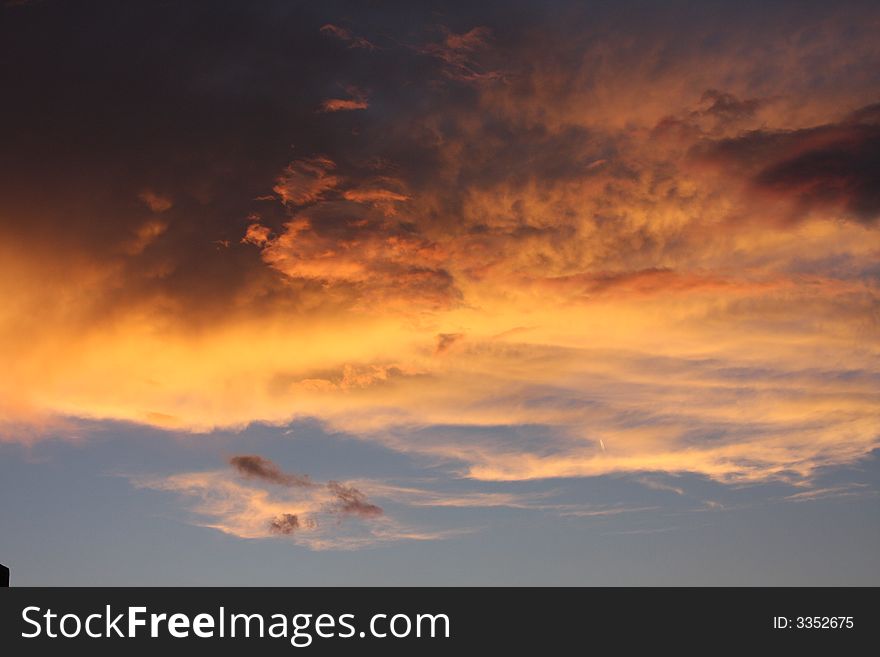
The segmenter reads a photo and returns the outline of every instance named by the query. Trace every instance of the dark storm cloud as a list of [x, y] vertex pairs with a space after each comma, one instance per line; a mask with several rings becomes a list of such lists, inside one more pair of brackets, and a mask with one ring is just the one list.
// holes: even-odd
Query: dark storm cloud
[[[328, 168], [322, 179], [305, 165], [323, 153], [342, 170], [348, 162], [375, 159], [382, 126], [367, 130], [350, 110], [368, 106], [366, 88], [380, 96], [382, 123], [393, 122], [425, 102], [424, 90], [458, 57], [481, 50], [482, 31], [467, 35], [474, 24], [442, 33], [435, 57], [424, 57], [408, 46], [394, 45], [394, 52], [376, 48], [357, 32], [402, 34], [416, 26], [411, 43], [426, 44], [437, 38], [436, 18], [428, 7], [366, 9], [357, 3], [293, 4], [284, 2], [175, 4], [94, 2], [86, 4], [40, 3], [23, 11], [8, 12], [0, 28], [0, 82], [8, 92], [0, 109], [3, 148], [0, 152], [0, 232], [6, 242], [30, 244], [34, 256], [74, 273], [83, 261], [105, 263], [112, 272], [113, 288], [97, 290], [79, 311], [86, 323], [110, 321], [140, 307], [165, 318], [169, 325], [192, 331], [241, 314], [300, 307], [303, 283], [282, 280], [242, 238], [255, 212], [263, 225], [280, 233], [287, 218], [284, 206], [254, 199], [277, 193], [288, 203], [311, 202], [329, 190], [336, 174]], [[346, 190], [352, 201], [390, 206], [406, 196], [394, 187], [361, 188], [356, 178]], [[396, 137], [381, 151], [408, 154], [396, 164], [407, 167], [423, 153], [416, 139]], [[431, 266], [407, 274], [408, 280], [442, 291], [449, 278]], [[162, 230], [146, 243], [140, 236], [156, 231], [153, 214], [162, 212]], [[430, 161], [418, 167], [429, 177]]]
[[798, 130], [756, 130], [737, 137], [702, 145], [696, 149], [698, 158], [717, 163], [747, 175], [756, 188], [793, 201], [799, 210], [838, 209], [850, 217], [863, 222], [874, 222], [880, 214], [880, 103], [858, 109], [841, 121]]
[[[96, 319], [107, 319], [138, 306], [151, 307], [160, 299], [169, 322], [190, 329], [262, 307], [297, 306], [297, 289], [264, 264], [257, 251], [240, 244], [252, 213], [259, 213], [262, 222], [277, 231], [287, 219], [283, 206], [253, 199], [272, 195], [273, 186], [289, 202], [311, 201], [333, 183], [333, 171], [309, 188], [308, 171], [296, 166], [323, 153], [338, 164], [375, 157], [374, 134], [357, 137], [356, 112], [338, 111], [366, 107], [366, 88], [383, 93], [383, 116], [390, 120], [421, 97], [410, 92], [389, 103], [388, 93], [421, 78], [442, 76], [406, 47], [392, 53], [340, 48], [334, 38], [347, 33], [323, 28], [344, 13], [357, 25], [384, 25], [394, 33], [401, 21], [392, 10], [370, 13], [351, 3], [330, 3], [322, 6], [271, 2], [261, 4], [196, 2], [183, 5], [96, 3], [50, 3], [9, 14], [0, 27], [0, 81], [8, 92], [0, 109], [3, 147], [0, 157], [0, 194], [4, 200], [0, 226], [4, 241], [33, 244], [34, 253], [73, 270], [75, 257], [112, 264], [118, 293], [93, 294], [89, 309]], [[148, 246], [133, 253], [127, 247], [161, 206], [165, 228]], [[355, 198], [379, 203], [382, 189], [349, 192]], [[427, 8], [410, 16], [421, 27], [432, 26]], [[51, 41], [51, 52], [37, 44]], [[365, 45], [352, 35], [351, 45]]]
[[308, 476], [289, 474], [282, 471], [277, 464], [268, 459], [255, 455], [238, 455], [230, 458], [229, 463], [237, 472], [246, 478], [255, 479], [290, 487], [311, 487], [315, 485]]
[[876, 220], [880, 212], [880, 125], [861, 128], [830, 143], [816, 147], [767, 167], [758, 174], [755, 180], [758, 186], [793, 198], [806, 207], [838, 206], [857, 219], [868, 222]]
[[[315, 108], [325, 95], [325, 74], [300, 64], [309, 58], [323, 71], [334, 71], [340, 64], [339, 56], [320, 34], [321, 19], [305, 8], [269, 2], [259, 10], [246, 4], [191, 3], [171, 6], [152, 3], [95, 3], [45, 3], [6, 15], [0, 26], [0, 79], [8, 93], [0, 111], [4, 147], [0, 153], [0, 195], [4, 200], [0, 224], [4, 240], [33, 244], [33, 253], [73, 271], [79, 258], [112, 265], [120, 293], [94, 294], [91, 313], [104, 318], [162, 298], [170, 321], [190, 327], [236, 312], [237, 301], [273, 305], [289, 293], [251, 249], [237, 246], [257, 196], [271, 192], [272, 181], [291, 159], [292, 147], [309, 150], [334, 140], [316, 126]], [[146, 248], [130, 254], [125, 247], [162, 204], [144, 200], [148, 190], [155, 198], [175, 200], [162, 214], [168, 228]], [[273, 209], [260, 207], [266, 221], [272, 219]], [[216, 249], [217, 242], [229, 242], [232, 248]]]
[[[583, 84], [584, 26], [614, 25], [614, 10], [563, 4], [551, 11], [529, 3], [483, 3], [438, 15], [429, 4], [401, 3], [376, 8], [358, 3], [91, 3], [40, 3], [9, 15], [0, 27], [0, 81], [8, 92], [0, 110], [4, 147], [0, 151], [1, 232], [7, 243], [28, 244], [35, 256], [73, 273], [83, 260], [107, 264], [114, 285], [91, 295], [83, 323], [105, 321], [135, 309], [161, 316], [169, 325], [194, 331], [234, 316], [267, 311], [294, 312], [317, 296], [309, 277], [283, 281], [244, 237], [253, 216], [274, 235], [283, 235], [292, 205], [329, 198], [344, 177], [346, 199], [392, 211], [406, 199], [429, 198], [423, 213], [405, 218], [420, 239], [451, 228], [494, 234], [515, 243], [535, 227], [491, 225], [480, 217], [462, 218], [463, 191], [504, 182], [524, 186], [534, 179], [545, 185], [600, 174], [623, 179], [638, 174], [615, 157], [621, 138], [599, 128], [567, 123], [550, 130], [544, 122], [482, 108], [538, 102], [542, 114], [568, 102], [564, 92]], [[827, 184], [796, 192], [808, 200], [842, 197], [862, 217], [876, 212], [869, 186], [871, 150], [836, 153], [767, 171], [761, 185], [795, 193], [793, 176], [807, 169], [817, 182], [829, 167], [837, 171]], [[635, 36], [653, 39], [657, 73], [692, 53], [664, 33], [679, 15], [683, 25], [699, 24], [699, 12], [651, 10], [628, 28]], [[446, 269], [432, 262], [422, 267], [403, 267], [404, 289], [427, 290], [440, 304], [456, 298], [456, 284]], [[754, 115], [758, 101], [709, 90], [705, 112], [728, 121]], [[398, 187], [370, 183], [377, 174], [358, 167], [364, 162], [384, 162], [397, 170]], [[379, 222], [381, 235], [395, 240], [400, 228]], [[539, 228], [569, 240], [568, 226]], [[527, 212], [515, 203], [509, 210], [520, 225]], [[287, 205], [253, 199], [272, 197], [273, 188]], [[618, 63], [627, 71], [639, 63], [628, 59]], [[498, 96], [481, 100], [479, 93], [494, 89]], [[316, 167], [319, 155], [335, 167]], [[162, 207], [161, 232], [153, 216]]]

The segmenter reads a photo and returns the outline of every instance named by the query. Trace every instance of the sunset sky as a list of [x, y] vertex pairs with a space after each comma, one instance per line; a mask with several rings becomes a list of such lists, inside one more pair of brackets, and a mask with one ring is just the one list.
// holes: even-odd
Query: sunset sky
[[126, 2], [7, 0], [0, 9], [0, 563], [11, 565], [13, 584], [880, 584], [880, 6], [875, 2]]

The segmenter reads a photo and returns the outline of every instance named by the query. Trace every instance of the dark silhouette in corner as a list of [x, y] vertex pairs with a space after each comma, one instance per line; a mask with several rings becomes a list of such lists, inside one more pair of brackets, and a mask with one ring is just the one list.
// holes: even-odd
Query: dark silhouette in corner
[[0, 587], [8, 587], [10, 579], [10, 572], [8, 568], [0, 563]]

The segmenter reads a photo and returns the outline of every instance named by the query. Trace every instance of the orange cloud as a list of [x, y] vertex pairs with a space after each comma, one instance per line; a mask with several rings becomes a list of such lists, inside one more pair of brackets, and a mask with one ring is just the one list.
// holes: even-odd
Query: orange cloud
[[392, 201], [396, 201], [400, 202], [409, 200], [410, 197], [390, 190], [379, 188], [362, 188], [360, 189], [345, 190], [344, 194], [344, 198], [361, 203], [376, 203]]
[[335, 187], [340, 180], [329, 172], [335, 168], [335, 163], [324, 157], [314, 157], [292, 161], [278, 178], [273, 190], [285, 204], [296, 205], [304, 205], [315, 201], [321, 198], [325, 192]]
[[331, 227], [318, 216], [317, 221], [298, 214], [277, 238], [266, 243], [262, 251], [263, 260], [290, 278], [312, 280], [335, 286], [344, 294], [368, 304], [380, 298], [390, 302], [397, 298], [428, 307], [451, 304], [456, 294], [448, 273], [440, 267], [444, 255], [438, 246], [401, 226], [386, 222], [377, 225], [372, 222], [348, 222]]
[[421, 53], [432, 56], [444, 63], [444, 75], [453, 79], [466, 82], [479, 83], [502, 79], [502, 74], [498, 71], [486, 69], [477, 62], [476, 53], [488, 47], [491, 35], [491, 30], [483, 25], [473, 28], [466, 32], [457, 34], [443, 29], [443, 39], [439, 42], [425, 44], [417, 49]]
[[365, 99], [327, 99], [322, 102], [321, 109], [325, 112], [332, 112], [358, 110], [368, 109], [369, 105]]
[[124, 245], [122, 250], [129, 255], [138, 255], [167, 230], [169, 223], [157, 220], [148, 220], [142, 224], [136, 229], [134, 237]]
[[244, 236], [241, 241], [245, 243], [253, 244], [259, 246], [263, 246], [269, 242], [271, 234], [271, 230], [269, 228], [258, 223], [253, 223], [248, 225]]
[[173, 207], [173, 202], [171, 198], [163, 195], [158, 194], [150, 190], [146, 190], [139, 195], [139, 198], [152, 212], [159, 213], [167, 211]]
[[349, 86], [345, 89], [351, 98], [341, 99], [334, 98], [324, 100], [321, 105], [322, 112], [332, 112], [358, 110], [363, 110], [369, 107], [367, 93], [353, 86]]
[[[7, 434], [69, 418], [111, 418], [195, 432], [316, 417], [328, 427], [436, 462], [464, 476], [489, 480], [590, 476], [622, 472], [692, 472], [727, 482], [810, 479], [820, 468], [853, 464], [880, 446], [878, 340], [878, 243], [872, 182], [876, 155], [876, 93], [867, 83], [880, 60], [875, 39], [858, 38], [843, 52], [837, 46], [845, 19], [792, 33], [781, 53], [736, 25], [724, 26], [710, 52], [702, 39], [685, 39], [670, 51], [668, 35], [648, 33], [637, 43], [598, 31], [582, 41], [551, 44], [539, 27], [527, 27], [514, 45], [479, 29], [447, 34], [416, 56], [451, 79], [483, 80], [504, 61], [503, 84], [428, 85], [418, 90], [433, 102], [393, 105], [366, 118], [362, 139], [327, 137], [328, 156], [299, 157], [285, 166], [286, 150], [248, 197], [273, 189], [276, 200], [221, 254], [183, 247], [177, 222], [162, 230], [128, 224], [108, 237], [105, 250], [44, 234], [42, 241], [23, 232], [31, 215], [9, 222], [11, 238], [0, 242], [0, 337], [7, 374], [0, 385]], [[207, 475], [161, 484], [192, 495], [216, 525], [240, 536], [266, 536], [270, 525], [302, 535], [315, 500], [264, 493]], [[211, 220], [200, 218], [193, 230], [206, 245], [216, 238]], [[354, 44], [351, 32], [327, 25], [324, 32]], [[311, 120], [334, 122], [308, 108]]]

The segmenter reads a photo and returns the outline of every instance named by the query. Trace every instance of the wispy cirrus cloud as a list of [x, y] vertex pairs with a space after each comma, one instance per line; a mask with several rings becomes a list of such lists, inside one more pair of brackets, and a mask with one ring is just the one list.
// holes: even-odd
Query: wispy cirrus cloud
[[442, 62], [444, 75], [454, 80], [471, 83], [482, 83], [503, 79], [501, 71], [487, 69], [478, 62], [478, 52], [489, 49], [492, 31], [486, 26], [477, 26], [465, 32], [457, 33], [441, 27], [442, 37], [439, 41], [430, 42], [416, 48], [416, 51], [435, 58]]
[[279, 176], [273, 189], [283, 203], [295, 206], [305, 205], [317, 201], [329, 190], [333, 189], [339, 183], [339, 178], [331, 173], [337, 167], [333, 161], [323, 156], [315, 156], [307, 158], [296, 160], [287, 165]]
[[869, 485], [860, 483], [851, 483], [842, 485], [819, 487], [815, 487], [785, 496], [781, 501], [792, 502], [810, 502], [818, 500], [822, 500], [846, 498], [869, 498], [878, 496], [878, 491], [872, 489]]
[[344, 27], [328, 23], [322, 26], [319, 30], [323, 33], [329, 35], [349, 44], [350, 48], [370, 50], [374, 50], [378, 47], [365, 38], [354, 34], [349, 28]]

